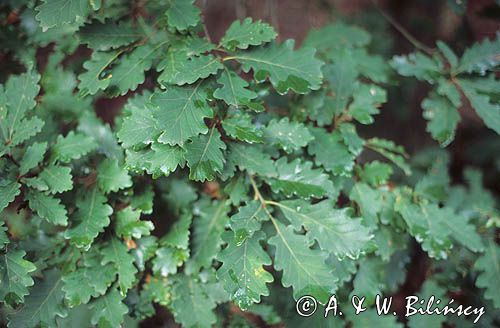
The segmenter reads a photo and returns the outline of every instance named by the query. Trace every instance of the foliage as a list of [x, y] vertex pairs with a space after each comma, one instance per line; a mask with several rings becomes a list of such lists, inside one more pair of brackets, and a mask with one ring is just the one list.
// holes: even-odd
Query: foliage
[[[472, 45], [459, 59], [442, 41], [433, 55], [419, 53], [393, 57], [391, 63], [370, 51], [371, 36], [365, 29], [339, 22], [311, 32], [299, 48], [292, 40], [277, 42], [277, 33], [268, 23], [247, 19], [233, 23], [217, 45], [202, 35], [201, 10], [190, 0], [173, 0], [164, 5], [153, 1], [144, 4], [146, 12], [161, 14], [129, 17], [126, 1], [47, 0], [23, 2], [22, 24], [8, 31], [19, 40], [11, 50], [23, 71], [8, 76], [0, 87], [0, 298], [7, 327], [97, 326], [114, 328], [132, 320], [140, 321], [155, 314], [153, 303], [166, 308], [183, 327], [209, 327], [216, 324], [253, 325], [242, 316], [226, 316], [233, 304], [270, 324], [302, 325], [308, 322], [295, 316], [291, 305], [303, 295], [312, 295], [324, 304], [332, 293], [365, 295], [371, 304], [378, 293], [392, 294], [404, 283], [412, 250], [418, 244], [431, 260], [434, 274], [421, 289], [424, 294], [435, 288], [447, 294], [448, 279], [457, 284], [469, 277], [476, 281], [477, 303], [500, 308], [498, 270], [500, 260], [496, 232], [500, 219], [495, 196], [483, 186], [481, 172], [471, 168], [464, 173], [467, 185], [451, 183], [447, 153], [439, 149], [410, 158], [404, 149], [390, 140], [361, 136], [356, 130], [374, 122], [389, 94], [385, 91], [395, 72], [431, 83], [434, 88], [422, 103], [430, 134], [444, 147], [452, 142], [460, 116], [457, 109], [467, 101], [490, 128], [500, 133], [499, 83], [493, 71], [498, 67], [499, 38]], [[127, 103], [110, 126], [95, 114], [91, 105], [97, 98], [125, 96]], [[403, 326], [393, 318], [381, 318], [370, 312], [364, 318], [349, 314], [330, 323], [352, 322], [354, 326]], [[81, 63], [63, 66], [63, 60], [86, 46], [92, 53]], [[53, 44], [45, 68], [37, 60], [35, 49]]]

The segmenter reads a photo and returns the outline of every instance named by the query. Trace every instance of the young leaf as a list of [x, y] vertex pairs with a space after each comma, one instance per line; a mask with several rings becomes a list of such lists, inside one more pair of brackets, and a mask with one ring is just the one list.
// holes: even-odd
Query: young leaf
[[226, 30], [225, 34], [222, 38], [220, 43], [224, 47], [231, 50], [236, 48], [243, 49], [247, 49], [250, 45], [255, 46], [272, 41], [277, 35], [272, 26], [259, 20], [252, 22], [252, 18], [245, 18], [242, 23], [238, 20], [233, 22], [230, 27]]

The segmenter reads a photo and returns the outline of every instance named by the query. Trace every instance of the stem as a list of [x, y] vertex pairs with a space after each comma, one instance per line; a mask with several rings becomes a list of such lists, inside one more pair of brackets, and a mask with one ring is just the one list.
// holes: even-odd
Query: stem
[[264, 207], [265, 209], [266, 204], [266, 200], [265, 200], [260, 192], [254, 179], [252, 175], [248, 175], [252, 186], [254, 191], [255, 197], [253, 197], [257, 200], [258, 199], [261, 203], [263, 208]]
[[435, 51], [434, 49], [427, 46], [418, 40], [407, 30], [381, 8], [380, 8], [376, 0], [372, 0], [372, 2], [376, 8], [387, 21], [411, 43], [414, 47], [423, 51], [429, 55], [432, 55]]

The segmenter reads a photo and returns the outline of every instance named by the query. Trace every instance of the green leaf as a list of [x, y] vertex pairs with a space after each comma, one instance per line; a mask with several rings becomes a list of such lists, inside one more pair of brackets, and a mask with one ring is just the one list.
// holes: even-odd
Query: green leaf
[[354, 155], [350, 153], [348, 148], [344, 143], [340, 134], [336, 131], [329, 133], [321, 129], [316, 128], [310, 130], [315, 139], [308, 145], [308, 152], [315, 157], [315, 163], [318, 165], [322, 165], [326, 170], [331, 172], [334, 175], [349, 176], [354, 166]]
[[57, 138], [56, 144], [52, 148], [52, 158], [57, 161], [64, 163], [67, 163], [74, 159], [78, 159], [95, 149], [97, 145], [93, 138], [87, 136], [79, 133], [74, 133], [74, 131], [71, 131], [64, 137], [60, 135]]
[[210, 181], [215, 179], [216, 173], [220, 173], [222, 171], [225, 160], [222, 151], [226, 149], [225, 143], [221, 140], [221, 136], [217, 129], [214, 126], [210, 131], [208, 135], [202, 135], [192, 139], [191, 142], [185, 144], [186, 153], [185, 156], [190, 171], [189, 178], [193, 180], [202, 181], [208, 180]]
[[252, 174], [257, 174], [261, 176], [265, 176], [270, 177], [277, 175], [276, 169], [274, 163], [271, 158], [271, 156], [263, 152], [261, 148], [257, 146], [250, 146], [242, 144], [236, 144], [232, 143], [230, 148], [229, 155], [229, 161], [234, 164], [238, 166], [241, 170], [245, 170]]
[[65, 206], [61, 203], [60, 199], [51, 196], [41, 192], [30, 191], [26, 193], [25, 198], [29, 203], [29, 207], [39, 215], [42, 218], [55, 225], [59, 225], [66, 226], [68, 218], [67, 217], [67, 212]]
[[71, 168], [62, 166], [54, 165], [49, 166], [45, 167], [38, 177], [48, 186], [50, 193], [54, 194], [64, 192], [73, 189], [73, 184], [71, 172]]
[[41, 326], [52, 327], [56, 327], [56, 317], [64, 318], [67, 314], [67, 310], [62, 303], [64, 295], [61, 289], [62, 285], [61, 276], [57, 269], [53, 269], [45, 272], [42, 280], [36, 283], [34, 287], [30, 291], [30, 295], [26, 298], [23, 306], [20, 310], [16, 312], [10, 317], [9, 328], [28, 328]]
[[219, 250], [222, 243], [221, 234], [229, 220], [227, 215], [230, 209], [229, 204], [225, 201], [216, 201], [210, 202], [208, 198], [203, 198], [195, 204], [193, 211], [199, 216], [194, 221], [194, 226], [192, 240], [192, 251], [191, 262], [192, 269], [188, 270], [193, 272], [200, 268], [206, 268], [210, 267], [212, 262]]
[[213, 95], [216, 99], [220, 99], [225, 101], [229, 105], [235, 106], [237, 109], [249, 103], [250, 100], [256, 98], [258, 94], [246, 88], [250, 85], [244, 79], [239, 76], [233, 71], [224, 66], [224, 70], [217, 79], [217, 83], [221, 84], [222, 86], [214, 91]]
[[153, 115], [153, 111], [152, 106], [147, 105], [142, 108], [134, 107], [130, 116], [128, 116], [124, 119], [121, 127], [117, 134], [118, 138], [122, 142], [122, 147], [129, 148], [136, 145], [152, 143], [154, 139], [158, 136], [159, 132], [156, 127], [157, 126], [157, 122]]
[[19, 124], [16, 126], [9, 146], [13, 147], [27, 140], [41, 131], [44, 125], [44, 121], [35, 116], [35, 117], [25, 119], [21, 120]]
[[480, 81], [459, 80], [459, 83], [463, 91], [473, 107], [477, 113], [482, 119], [486, 126], [494, 130], [498, 134], [500, 134], [500, 104], [482, 92], [488, 91], [486, 90], [481, 90], [482, 88]]
[[350, 296], [356, 295], [361, 298], [364, 297], [366, 298], [366, 305], [372, 305], [377, 295], [382, 295], [382, 291], [385, 287], [383, 281], [383, 276], [382, 263], [379, 258], [371, 258], [361, 261], [358, 271], [353, 281], [353, 289]]
[[5, 245], [10, 243], [9, 237], [8, 236], [6, 232], [8, 230], [7, 227], [4, 226], [4, 222], [0, 222], [0, 249], [2, 249], [6, 246]]
[[9, 78], [5, 84], [4, 97], [0, 102], [0, 107], [7, 108], [5, 119], [0, 122], [0, 128], [5, 144], [13, 143], [14, 146], [40, 131], [43, 122], [39, 119], [35, 117], [28, 119], [24, 118], [27, 112], [34, 108], [36, 104], [35, 98], [39, 92], [40, 88], [38, 84], [40, 79], [40, 75], [32, 71], [19, 75], [14, 75]]
[[316, 249], [309, 248], [310, 243], [306, 236], [296, 234], [292, 226], [285, 226], [279, 222], [275, 222], [276, 235], [270, 238], [268, 243], [276, 247], [274, 262], [275, 269], [283, 271], [282, 284], [285, 287], [293, 286], [293, 297], [298, 300], [301, 296], [308, 295], [315, 297], [320, 303], [324, 304], [329, 298], [331, 294], [335, 292], [337, 279], [332, 273], [330, 268], [325, 264], [326, 254]]
[[174, 172], [179, 165], [183, 166], [185, 162], [184, 157], [185, 150], [177, 146], [173, 146], [157, 143], [153, 143], [149, 149], [139, 150], [140, 151], [126, 150], [126, 165], [128, 169], [138, 172], [144, 171], [156, 178], [162, 175], [168, 176], [171, 172]]
[[47, 148], [47, 143], [45, 142], [40, 143], [36, 142], [31, 145], [27, 147], [22, 159], [20, 163], [20, 167], [19, 172], [22, 175], [26, 174], [30, 170], [38, 165], [42, 161]]
[[363, 124], [371, 124], [375, 121], [372, 116], [379, 113], [378, 107], [387, 100], [387, 96], [385, 90], [375, 85], [360, 84], [359, 88], [354, 92], [353, 99], [352, 103], [349, 105], [348, 112], [351, 116], [359, 122]]
[[341, 259], [346, 257], [357, 259], [365, 250], [368, 244], [373, 237], [368, 228], [364, 227], [361, 223], [361, 219], [349, 217], [349, 208], [340, 209], [333, 209], [330, 202], [326, 200], [316, 204], [312, 205], [302, 200], [294, 200], [277, 203], [285, 216], [298, 231], [303, 227], [306, 229], [306, 236], [312, 240], [317, 240], [321, 249], [328, 252], [332, 252], [336, 256]]
[[460, 116], [458, 110], [445, 98], [434, 95], [429, 98], [424, 99], [421, 105], [424, 110], [424, 118], [428, 120], [427, 131], [430, 132], [434, 139], [438, 141], [442, 147], [449, 145], [454, 139], [456, 128], [460, 120]]
[[93, 325], [98, 324], [99, 327], [105, 328], [120, 327], [124, 319], [124, 315], [128, 313], [128, 307], [122, 302], [122, 298], [115, 288], [108, 293], [104, 296], [97, 299], [91, 306], [93, 311], [91, 321]]
[[382, 139], [376, 138], [372, 138], [367, 141], [366, 147], [376, 152], [377, 152], [391, 161], [401, 169], [407, 175], [411, 175], [411, 169], [405, 160], [408, 156], [403, 147], [396, 145], [393, 141]]
[[29, 294], [27, 287], [33, 286], [34, 282], [29, 273], [36, 270], [36, 266], [32, 263], [24, 259], [26, 252], [23, 250], [9, 250], [0, 256], [0, 299], [4, 302], [12, 305], [24, 302], [24, 297]]
[[308, 46], [317, 48], [323, 51], [335, 49], [339, 49], [357, 47], [362, 47], [368, 45], [370, 42], [371, 37], [369, 33], [360, 27], [352, 25], [348, 25], [342, 22], [335, 22], [337, 23], [327, 25], [319, 29], [310, 31], [303, 43]]
[[500, 52], [500, 37], [497, 36], [495, 40], [484, 39], [481, 43], [476, 43], [471, 47], [466, 49], [460, 60], [460, 61], [455, 73], [468, 72], [466, 73], [476, 72], [484, 75], [486, 71], [496, 66], [500, 63], [498, 56]]
[[200, 19], [200, 10], [193, 4], [194, 0], [172, 0], [170, 7], [166, 13], [168, 20], [168, 25], [180, 31], [182, 31], [195, 26], [199, 23]]
[[[440, 299], [442, 304], [449, 302], [448, 298], [446, 296], [446, 290], [440, 286], [434, 281], [429, 279], [424, 282], [418, 295], [417, 296], [421, 299], [427, 300], [432, 296], [436, 299]], [[441, 315], [435, 314], [430, 315], [414, 316], [409, 318], [408, 323], [408, 327], [412, 328], [442, 327], [443, 323], [446, 321], [446, 317]]]
[[294, 40], [288, 40], [279, 45], [274, 43], [264, 47], [259, 47], [243, 53], [238, 53], [228, 58], [235, 59], [241, 63], [244, 71], [249, 72], [251, 68], [254, 73], [254, 78], [259, 82], [263, 82], [268, 78], [278, 93], [285, 94], [290, 89], [297, 93], [305, 94], [311, 90], [317, 90], [320, 86], [322, 79], [321, 67], [323, 63], [314, 57], [316, 51], [311, 48], [304, 48], [294, 51]]
[[264, 137], [267, 142], [277, 146], [285, 151], [285, 152], [290, 153], [301, 148], [306, 146], [309, 142], [313, 140], [314, 138], [306, 127], [302, 123], [290, 122], [288, 116], [278, 121], [276, 120], [271, 120], [268, 125], [264, 130]]
[[208, 132], [208, 128], [204, 122], [204, 118], [213, 116], [212, 110], [205, 102], [205, 96], [202, 92], [199, 84], [193, 87], [187, 87], [183, 88], [177, 87], [170, 87], [167, 91], [160, 93], [154, 93], [151, 98], [152, 103], [157, 107], [153, 113], [158, 122], [158, 127], [162, 132], [158, 140], [159, 142], [174, 145], [182, 145], [190, 138]]
[[431, 83], [439, 78], [442, 74], [443, 65], [439, 58], [430, 57], [419, 52], [413, 53], [406, 56], [394, 56], [390, 63], [393, 68], [402, 76], [413, 76], [419, 80]]
[[86, 71], [77, 76], [80, 81], [78, 88], [80, 91], [80, 95], [84, 96], [88, 94], [93, 95], [100, 90], [104, 90], [108, 87], [111, 80], [112, 74], [108, 67], [119, 57], [120, 52], [109, 52], [93, 51], [91, 58], [83, 63], [83, 67]]
[[143, 236], [147, 236], [154, 228], [153, 222], [148, 221], [144, 221], [140, 220], [141, 210], [135, 210], [130, 207], [126, 207], [126, 208], [116, 213], [116, 234], [120, 237], [130, 238], [132, 237], [138, 239]]
[[161, 50], [164, 43], [160, 43], [159, 45], [153, 45], [148, 43], [137, 47], [130, 53], [121, 57], [117, 64], [113, 68], [112, 70], [108, 89], [113, 96], [121, 95], [125, 95], [129, 90], [134, 91], [138, 86], [144, 82], [145, 78], [145, 71], [149, 70], [152, 67], [153, 61]]
[[21, 185], [16, 182], [12, 182], [8, 184], [3, 186], [0, 186], [0, 214], [13, 200], [14, 202], [15, 197], [19, 195], [21, 190], [20, 191]]
[[445, 43], [441, 41], [437, 41], [436, 44], [438, 48], [450, 65], [451, 68], [454, 69], [457, 67], [458, 63], [458, 58], [452, 49]]
[[97, 169], [97, 184], [101, 190], [105, 193], [116, 192], [122, 189], [132, 187], [132, 178], [128, 175], [127, 170], [119, 165], [118, 160], [114, 159], [107, 158], [102, 161], [99, 165]]
[[376, 160], [365, 164], [362, 169], [358, 173], [362, 181], [374, 186], [382, 185], [387, 183], [389, 179], [393, 172], [392, 167], [389, 165]]
[[476, 282], [476, 286], [480, 288], [486, 289], [484, 295], [485, 299], [491, 300], [496, 308], [500, 308], [500, 295], [497, 290], [500, 290], [500, 283], [498, 278], [500, 275], [500, 248], [493, 240], [489, 240], [484, 255], [478, 258], [474, 265], [474, 269], [481, 272], [478, 276]]
[[350, 192], [349, 197], [352, 201], [355, 201], [360, 209], [361, 214], [363, 217], [365, 224], [371, 227], [377, 227], [378, 223], [378, 215], [382, 210], [383, 202], [382, 198], [382, 194], [379, 189], [375, 189], [362, 182], [357, 182], [353, 187]]
[[246, 49], [250, 46], [257, 46], [271, 41], [275, 39], [277, 35], [272, 26], [259, 20], [253, 22], [251, 18], [247, 17], [241, 22], [238, 20], [233, 22], [231, 25], [226, 31], [220, 42], [223, 47], [231, 50], [237, 48], [242, 49]]
[[91, 48], [97, 50], [106, 50], [113, 49], [130, 44], [142, 36], [142, 35], [134, 30], [129, 23], [123, 23], [118, 24], [110, 20], [106, 22], [93, 21], [91, 24], [87, 24], [79, 30], [80, 39], [82, 43], [86, 44]]
[[134, 265], [134, 257], [129, 253], [126, 245], [116, 238], [112, 238], [104, 247], [102, 250], [102, 259], [101, 264], [104, 265], [111, 262], [114, 266], [118, 277], [118, 282], [121, 296], [125, 296], [127, 292], [133, 285], [136, 278], [135, 277], [137, 270]]
[[91, 10], [88, 0], [43, 0], [43, 4], [38, 5], [35, 9], [38, 11], [36, 18], [40, 23], [40, 25], [45, 32], [48, 28], [59, 27], [67, 24], [75, 26], [82, 25]]
[[231, 216], [229, 224], [231, 228], [235, 234], [235, 238], [242, 240], [247, 237], [251, 237], [256, 231], [260, 230], [262, 222], [268, 219], [268, 218], [263, 208], [261, 203], [258, 201], [249, 201], [245, 206], [239, 207], [238, 212], [232, 216]]
[[174, 285], [172, 293], [172, 301], [169, 307], [175, 318], [175, 321], [179, 323], [184, 327], [188, 328], [195, 327], [211, 327], [216, 321], [216, 317], [213, 311], [217, 304], [209, 297], [204, 289], [202, 284], [194, 280], [193, 277], [186, 275], [177, 275], [174, 281]]
[[171, 62], [163, 71], [157, 80], [161, 83], [168, 84], [173, 84], [181, 86], [187, 84], [191, 84], [200, 79], [204, 79], [217, 73], [217, 71], [223, 68], [223, 66], [219, 58], [212, 55], [197, 56], [189, 57], [183, 54], [177, 55], [171, 53], [169, 54]]
[[252, 121], [252, 117], [245, 113], [238, 112], [234, 112], [233, 115], [223, 120], [222, 125], [227, 134], [239, 140], [244, 141], [248, 143], [259, 143], [263, 141], [262, 138], [263, 133], [261, 129], [258, 129]]
[[167, 234], [161, 239], [161, 244], [182, 249], [188, 249], [189, 243], [190, 230], [192, 219], [192, 214], [189, 212], [183, 212], [180, 217], [179, 220], [174, 223]]
[[79, 268], [76, 270], [68, 273], [62, 277], [63, 284], [62, 289], [65, 294], [65, 298], [69, 306], [72, 307], [88, 303], [91, 297], [97, 297], [105, 294], [110, 285], [113, 283], [116, 277], [116, 273], [114, 267], [110, 264], [102, 266], [97, 256], [91, 253], [91, 255], [84, 255], [83, 259], [84, 267]]
[[106, 204], [107, 198], [95, 187], [88, 191], [87, 191], [80, 196], [76, 201], [77, 210], [72, 220], [74, 221], [71, 228], [65, 231], [65, 238], [71, 240], [71, 243], [79, 248], [89, 249], [93, 241], [102, 230], [109, 225], [110, 221], [109, 216], [113, 213], [113, 209], [108, 205]]
[[272, 261], [260, 244], [260, 240], [264, 239], [264, 233], [259, 231], [239, 244], [231, 234], [227, 237], [228, 246], [218, 254], [217, 259], [223, 263], [217, 272], [218, 279], [222, 281], [225, 289], [231, 296], [238, 306], [244, 310], [254, 303], [259, 303], [261, 295], [266, 296], [270, 295], [266, 284], [273, 281], [273, 276], [263, 268], [264, 265], [271, 265]]
[[159, 274], [166, 277], [168, 275], [177, 273], [177, 268], [181, 266], [189, 255], [189, 251], [185, 249], [179, 249], [171, 247], [162, 247], [157, 249], [155, 253], [155, 257], [152, 262], [153, 266], [152, 269], [155, 274]]
[[403, 324], [397, 321], [397, 317], [390, 315], [379, 315], [375, 309], [370, 309], [370, 308], [358, 315], [355, 314], [353, 309], [349, 308], [349, 311], [346, 311], [349, 322], [351, 322], [353, 327], [360, 328], [382, 327], [387, 328], [402, 328], [405, 326]]
[[320, 198], [325, 195], [332, 194], [334, 189], [333, 183], [329, 179], [328, 175], [324, 173], [321, 169], [312, 169], [312, 163], [306, 161], [302, 163], [300, 159], [296, 159], [288, 164], [286, 158], [282, 156], [275, 164], [278, 174], [276, 178], [270, 179], [268, 182], [274, 192], [282, 192], [285, 196], [290, 197], [295, 195], [302, 198], [308, 198], [313, 197]]
[[357, 134], [356, 128], [354, 124], [344, 122], [339, 125], [338, 128], [339, 131], [345, 144], [353, 155], [358, 156], [360, 155], [366, 142]]

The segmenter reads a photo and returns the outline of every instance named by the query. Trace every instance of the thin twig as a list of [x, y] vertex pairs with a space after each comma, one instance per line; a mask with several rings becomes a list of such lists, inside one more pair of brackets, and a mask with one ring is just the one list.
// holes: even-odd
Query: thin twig
[[377, 4], [376, 0], [372, 0], [372, 2], [376, 8], [387, 21], [399, 32], [411, 43], [414, 47], [423, 51], [429, 55], [433, 55], [435, 51], [434, 49], [427, 46], [418, 40], [407, 30], [388, 14]]
[[255, 195], [255, 199], [260, 201], [263, 207], [267, 206], [266, 205], [266, 201], [261, 194], [259, 190], [253, 177], [254, 176], [248, 175], [249, 178]]

